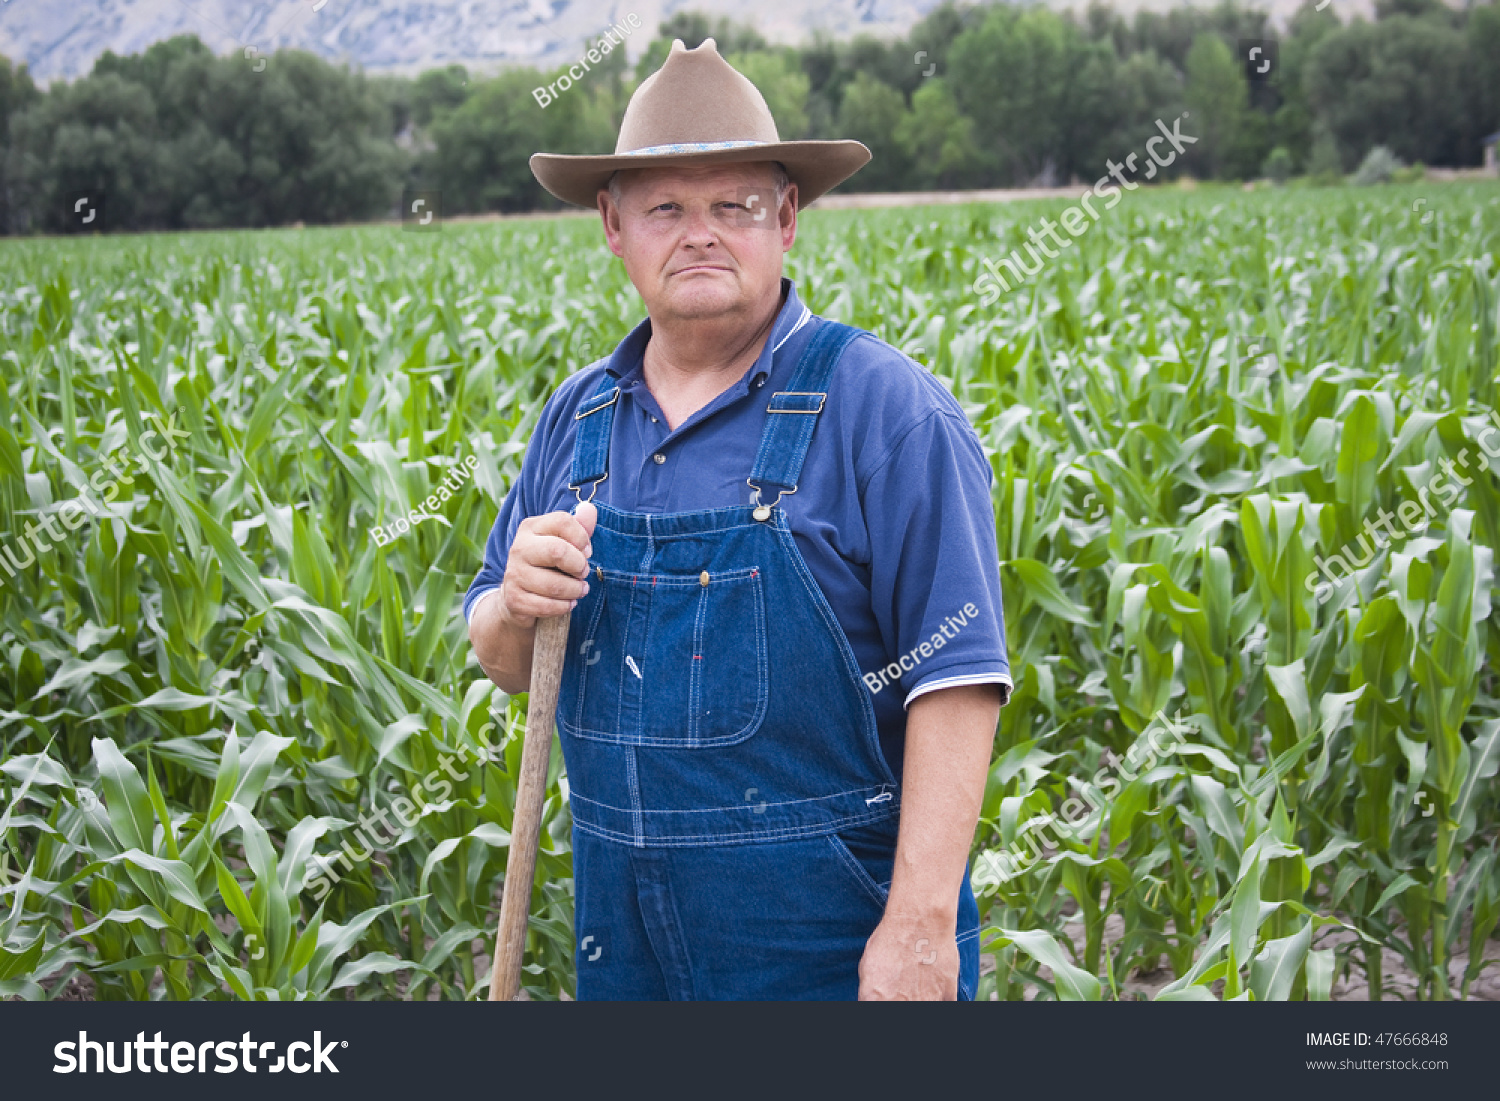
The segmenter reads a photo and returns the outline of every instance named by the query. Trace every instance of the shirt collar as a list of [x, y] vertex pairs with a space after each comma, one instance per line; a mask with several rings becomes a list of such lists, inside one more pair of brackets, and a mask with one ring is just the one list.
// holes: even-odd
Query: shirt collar
[[[811, 320], [811, 310], [801, 303], [793, 281], [783, 276], [780, 284], [786, 296], [774, 323], [771, 333], [754, 364], [749, 369], [741, 382], [746, 388], [764, 381], [772, 369], [774, 354], [788, 338]], [[651, 322], [648, 316], [619, 344], [610, 357], [606, 370], [619, 381], [624, 389], [629, 389], [643, 380], [643, 362], [644, 349], [651, 335]]]

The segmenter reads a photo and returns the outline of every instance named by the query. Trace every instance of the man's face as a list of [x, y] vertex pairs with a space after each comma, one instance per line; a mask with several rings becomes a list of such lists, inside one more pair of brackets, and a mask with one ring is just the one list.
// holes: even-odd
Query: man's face
[[736, 314], [752, 315], [770, 298], [779, 294], [783, 255], [793, 244], [796, 230], [796, 186], [790, 186], [779, 207], [775, 207], [774, 169], [769, 163], [638, 169], [620, 173], [621, 202], [617, 207], [606, 190], [599, 191], [599, 207], [610, 248], [621, 260], [654, 321], [730, 319]]

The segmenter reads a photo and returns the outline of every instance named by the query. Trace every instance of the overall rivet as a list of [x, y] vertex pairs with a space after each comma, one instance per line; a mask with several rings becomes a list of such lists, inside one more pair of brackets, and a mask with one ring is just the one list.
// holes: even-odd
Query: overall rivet
[[756, 507], [753, 511], [753, 516], [756, 521], [765, 521], [769, 519], [772, 511], [770, 506], [762, 504]]
[[706, 570], [700, 573], [700, 585], [704, 587], [708, 586], [710, 582], [710, 575]]

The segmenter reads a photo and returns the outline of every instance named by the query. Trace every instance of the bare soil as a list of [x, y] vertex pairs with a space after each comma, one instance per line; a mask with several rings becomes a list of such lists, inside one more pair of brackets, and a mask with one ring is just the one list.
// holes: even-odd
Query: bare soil
[[[1400, 955], [1388, 949], [1382, 952], [1382, 995], [1385, 1000], [1416, 1000], [1417, 978]], [[1332, 1001], [1369, 1001], [1369, 988], [1362, 953], [1357, 949], [1350, 953], [1335, 977], [1332, 989]], [[1498, 961], [1486, 967], [1471, 984], [1466, 1001], [1500, 1002], [1500, 939], [1493, 937], [1485, 942], [1483, 959]], [[1121, 988], [1121, 1000], [1151, 1000], [1177, 977], [1167, 965], [1150, 972], [1132, 971]], [[1467, 918], [1455, 944], [1455, 954], [1449, 961], [1450, 990], [1456, 1000], [1469, 960], [1468, 947], [1470, 923]], [[1329, 927], [1315, 935], [1314, 948], [1335, 949], [1357, 940], [1355, 933]], [[1086, 933], [1081, 919], [1065, 926], [1077, 960], [1083, 957]], [[1105, 921], [1105, 949], [1119, 940], [1124, 931], [1122, 917], [1113, 913]], [[993, 956], [981, 957], [981, 973], [994, 970]], [[1050, 969], [1043, 967], [1038, 972], [1050, 981], [1052, 974]], [[1222, 991], [1222, 981], [1212, 985], [1216, 995]], [[1035, 990], [1027, 990], [1027, 1001], [1035, 998]]]

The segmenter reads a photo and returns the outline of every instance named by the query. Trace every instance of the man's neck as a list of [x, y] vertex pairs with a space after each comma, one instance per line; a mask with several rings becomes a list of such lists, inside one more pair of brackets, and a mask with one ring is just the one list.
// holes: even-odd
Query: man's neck
[[672, 325], [658, 325], [653, 319], [651, 335], [645, 348], [643, 366], [644, 382], [666, 417], [669, 428], [673, 430], [736, 383], [759, 357], [770, 335], [785, 298], [784, 288], [772, 301], [769, 308], [752, 317], [749, 324], [740, 323], [726, 327], [723, 323], [683, 322]]

